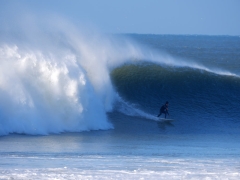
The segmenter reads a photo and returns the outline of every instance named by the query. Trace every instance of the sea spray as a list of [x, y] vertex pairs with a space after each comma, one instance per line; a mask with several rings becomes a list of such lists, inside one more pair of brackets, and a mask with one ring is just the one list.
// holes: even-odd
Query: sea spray
[[[113, 128], [113, 125], [108, 121], [106, 113], [112, 110], [117, 95], [112, 85], [109, 75], [111, 70], [132, 59], [142, 59], [141, 51], [132, 44], [126, 41], [120, 42], [112, 38], [105, 38], [97, 33], [90, 37], [88, 33], [82, 32], [63, 20], [60, 24], [58, 20], [48, 29], [54, 29], [54, 31], [45, 32], [47, 28], [41, 31], [41, 26], [35, 23], [33, 30], [21, 27], [17, 36], [13, 35], [9, 32], [6, 37], [0, 39], [8, 39], [0, 41], [0, 135], [12, 133], [37, 134], [44, 134], [66, 132], [74, 132]], [[30, 23], [27, 27], [32, 27]]]
[[97, 93], [82, 68], [76, 63], [76, 59], [68, 54], [60, 60], [52, 55], [48, 57], [42, 53], [30, 52], [22, 52], [16, 46], [12, 47], [4, 46], [1, 50], [1, 76], [0, 86], [1, 88], [1, 134], [14, 132], [18, 133], [41, 134], [56, 133], [66, 131], [78, 131], [96, 129], [107, 129], [113, 127], [107, 120], [104, 107]]

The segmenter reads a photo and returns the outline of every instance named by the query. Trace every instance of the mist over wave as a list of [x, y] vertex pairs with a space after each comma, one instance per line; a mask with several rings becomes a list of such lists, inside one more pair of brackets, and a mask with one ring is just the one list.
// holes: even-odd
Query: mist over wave
[[22, 23], [26, 26], [19, 26], [18, 33], [15, 31], [3, 31], [0, 41], [0, 135], [5, 135], [11, 133], [38, 134], [44, 134], [66, 132], [74, 132], [113, 128], [113, 125], [108, 121], [106, 113], [111, 111], [114, 107], [116, 101], [120, 102], [121, 109], [118, 107], [119, 111], [132, 116], [139, 116], [151, 119], [156, 119], [156, 118], [124, 101], [115, 90], [111, 82], [110, 73], [113, 69], [127, 63], [133, 63], [141, 61], [148, 61], [163, 66], [170, 66], [179, 67], [186, 66], [225, 75], [238, 76], [230, 72], [220, 71], [214, 71], [198, 64], [174, 58], [165, 54], [161, 55], [153, 51], [136, 44], [122, 37], [101, 35], [93, 31], [81, 31], [62, 19], [58, 19], [54, 18], [49, 20], [44, 26], [42, 31], [43, 23], [36, 23], [28, 22]]
[[[13, 32], [6, 32], [2, 33], [0, 45], [0, 135], [12, 133], [41, 134], [57, 133], [66, 131], [77, 132], [87, 130], [108, 129], [113, 127], [107, 118], [106, 113], [112, 110], [114, 101], [117, 96], [112, 86], [109, 76], [109, 71], [116, 66], [123, 63], [131, 57], [135, 57], [139, 54], [132, 45], [126, 42], [118, 43], [114, 42], [111, 38], [107, 39], [95, 32], [91, 34], [80, 31], [62, 19], [61, 23], [52, 23], [55, 24], [41, 32], [41, 25], [29, 22], [28, 27], [20, 27], [17, 35]], [[29, 27], [33, 27], [30, 31]]]

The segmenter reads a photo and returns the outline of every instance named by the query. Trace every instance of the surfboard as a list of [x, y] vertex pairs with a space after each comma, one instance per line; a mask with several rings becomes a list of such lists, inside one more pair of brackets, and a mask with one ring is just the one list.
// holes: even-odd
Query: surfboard
[[174, 119], [171, 119], [159, 118], [159, 121], [170, 122], [174, 121]]

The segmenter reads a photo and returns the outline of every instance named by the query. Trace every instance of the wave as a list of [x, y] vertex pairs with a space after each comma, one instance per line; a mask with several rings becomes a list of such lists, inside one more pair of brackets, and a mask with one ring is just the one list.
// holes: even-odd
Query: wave
[[[141, 63], [139, 64], [130, 64], [115, 69], [111, 74], [112, 79], [117, 91], [124, 100], [131, 103], [138, 111], [132, 109], [132, 115], [139, 116], [155, 120], [157, 114], [162, 104], [168, 100], [170, 103], [170, 110], [171, 117], [182, 123], [180, 126], [184, 124], [193, 129], [204, 125], [209, 126], [210, 123], [219, 129], [226, 129], [226, 127], [230, 126], [232, 131], [237, 132], [236, 127], [238, 127], [240, 113], [240, 109], [238, 104], [240, 100], [240, 79], [238, 76], [224, 75], [210, 72], [203, 69], [200, 70], [189, 67], [171, 67], [161, 66], [157, 64], [149, 63]], [[129, 114], [128, 110], [121, 108], [119, 109], [127, 114]], [[142, 111], [147, 114], [144, 114], [137, 112]], [[224, 126], [224, 128], [219, 128], [220, 126]]]
[[[113, 104], [116, 100], [117, 94], [113, 88], [109, 74], [111, 70], [127, 61], [133, 57], [137, 58], [141, 56], [139, 49], [125, 40], [121, 41], [111, 36], [107, 38], [95, 32], [91, 31], [94, 34], [77, 29], [69, 23], [61, 19], [54, 23], [46, 24], [45, 29], [41, 31], [42, 24], [27, 22], [23, 23], [28, 27], [21, 27], [17, 35], [13, 32], [2, 33], [0, 47], [0, 135], [5, 135], [11, 133], [36, 134], [45, 135], [51, 133], [89, 131], [87, 130], [109, 129], [113, 128], [107, 117], [106, 112], [110, 112], [113, 108]], [[34, 30], [27, 29], [32, 26]]]
[[[111, 112], [114, 108], [128, 115], [137, 116], [155, 120], [153, 112], [160, 100], [168, 100], [181, 99], [181, 105], [195, 98], [199, 99], [210, 96], [219, 88], [220, 84], [214, 89], [214, 82], [220, 80], [222, 84], [223, 91], [229, 92], [224, 99], [227, 103], [231, 100], [234, 92], [236, 97], [240, 97], [237, 89], [230, 91], [226, 89], [230, 78], [233, 82], [238, 81], [233, 86], [239, 87], [238, 75], [230, 72], [209, 69], [196, 63], [178, 59], [165, 54], [160, 54], [150, 49], [141, 46], [123, 37], [115, 36], [104, 36], [94, 32], [82, 32], [63, 20], [51, 21], [51, 26], [43, 31], [39, 25], [28, 23], [27, 27], [21, 29], [17, 36], [11, 32], [2, 34], [0, 45], [0, 135], [5, 135], [11, 133], [36, 134], [45, 135], [51, 133], [74, 132], [113, 128], [107, 117], [106, 113]], [[153, 63], [151, 66], [139, 65], [139, 61]], [[199, 92], [200, 88], [210, 84], [210, 89], [205, 88], [205, 92]], [[140, 109], [131, 104], [135, 103], [146, 107]], [[190, 88], [197, 81], [201, 82], [198, 87]], [[216, 99], [222, 98], [220, 90]], [[27, 29], [33, 25], [36, 31]], [[178, 106], [178, 112], [185, 111]], [[209, 81], [209, 75], [211, 80], [208, 84], [204, 81]], [[138, 64], [123, 66], [127, 64]], [[180, 71], [185, 71], [183, 75]], [[200, 93], [200, 97], [195, 96]], [[154, 104], [149, 106], [145, 104]]]

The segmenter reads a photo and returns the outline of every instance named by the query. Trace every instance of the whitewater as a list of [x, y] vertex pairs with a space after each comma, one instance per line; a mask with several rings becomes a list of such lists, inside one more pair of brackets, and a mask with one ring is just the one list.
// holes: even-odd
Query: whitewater
[[[69, 30], [69, 25], [67, 33], [63, 31], [67, 29], [60, 29], [61, 37], [46, 37], [46, 33], [39, 35], [48, 40], [35, 45], [28, 42], [20, 43], [12, 43], [1, 42], [0, 57], [0, 63], [1, 111], [1, 125], [0, 134], [5, 135], [11, 133], [38, 134], [46, 135], [50, 133], [71, 132], [79, 132], [85, 130], [92, 130], [113, 128], [112, 124], [107, 121], [106, 112], [111, 111], [116, 94], [110, 81], [109, 74], [111, 69], [123, 63], [128, 59], [138, 54], [135, 50], [129, 43], [130, 47], [122, 48], [118, 47], [112, 48], [113, 43], [102, 38], [92, 39], [84, 38], [84, 35]], [[34, 38], [39, 36], [37, 33]]]

